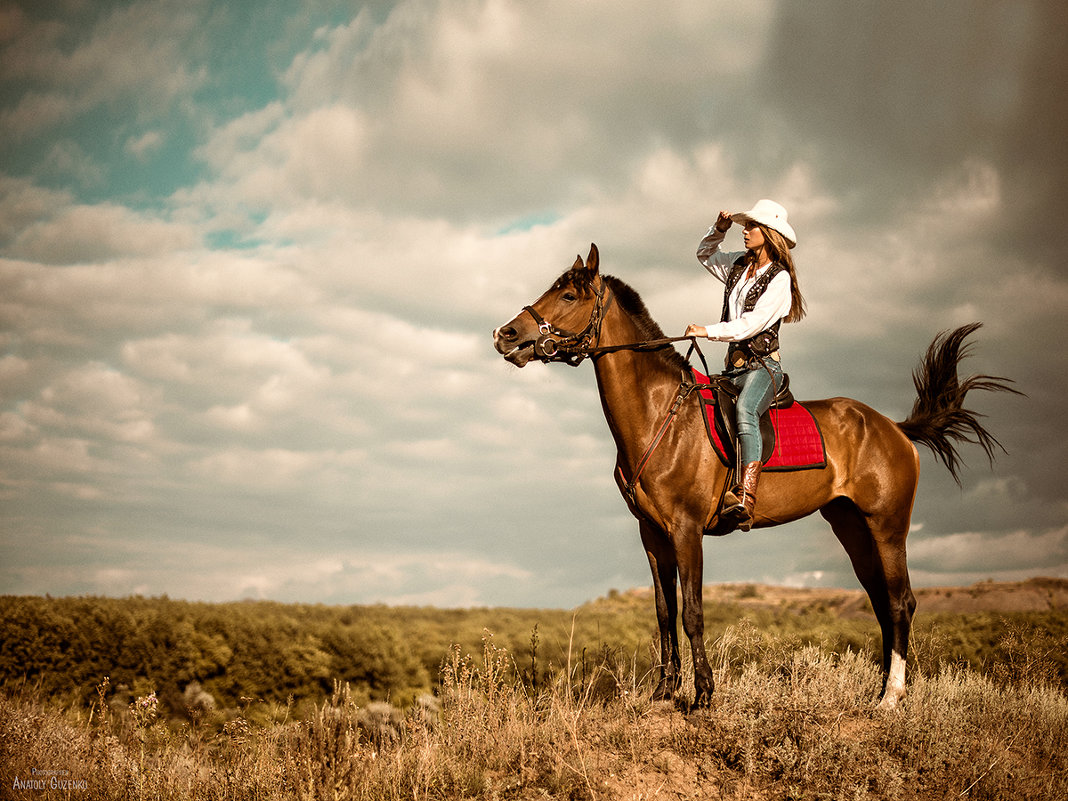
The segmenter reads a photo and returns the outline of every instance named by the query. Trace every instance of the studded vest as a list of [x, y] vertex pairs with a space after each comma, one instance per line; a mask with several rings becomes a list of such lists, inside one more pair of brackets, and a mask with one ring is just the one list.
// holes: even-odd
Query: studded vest
[[[763, 331], [743, 341], [729, 343], [726, 361], [727, 370], [753, 369], [760, 366], [762, 359], [778, 351], [779, 347], [778, 333], [781, 319]], [[777, 262], [769, 266], [748, 291], [743, 301], [742, 312], [748, 312], [754, 309], [759, 299], [766, 290], [772, 279], [786, 268]], [[731, 293], [748, 268], [742, 257], [735, 261], [725, 283], [724, 299], [720, 322], [726, 322], [729, 318], [729, 299]]]

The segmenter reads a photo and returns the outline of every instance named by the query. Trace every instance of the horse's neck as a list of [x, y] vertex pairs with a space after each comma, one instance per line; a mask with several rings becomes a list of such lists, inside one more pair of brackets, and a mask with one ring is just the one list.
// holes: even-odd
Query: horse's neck
[[[596, 365], [598, 386], [607, 421], [621, 454], [632, 460], [640, 457], [641, 452], [669, 409], [680, 384], [681, 374], [654, 351], [646, 352], [623, 350], [598, 357]], [[604, 346], [632, 343], [640, 340], [641, 335], [633, 321], [616, 307], [605, 319], [600, 344]]]

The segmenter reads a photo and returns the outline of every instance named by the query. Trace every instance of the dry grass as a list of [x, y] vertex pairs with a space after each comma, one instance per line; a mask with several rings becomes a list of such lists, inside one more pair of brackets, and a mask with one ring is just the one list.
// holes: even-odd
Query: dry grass
[[[0, 797], [16, 799], [303, 799], [647, 799], [1043, 799], [1068, 797], [1068, 697], [1037, 672], [994, 677], [950, 665], [912, 674], [903, 707], [889, 714], [873, 709], [880, 678], [870, 655], [766, 638], [749, 625], [729, 628], [711, 647], [718, 688], [712, 708], [691, 714], [649, 700], [649, 682], [628, 663], [607, 661], [591, 672], [562, 666], [551, 683], [532, 689], [508, 654], [486, 636], [482, 654], [472, 656], [455, 649], [444, 663], [439, 694], [401, 715], [386, 704], [357, 705], [344, 685], [303, 721], [287, 720], [284, 710], [273, 710], [274, 722], [254, 723], [251, 708], [233, 718], [170, 725], [153, 717], [150, 702], [119, 711], [98, 702], [90, 711], [56, 709], [29, 688], [0, 695]], [[15, 779], [78, 781], [71, 792], [17, 788]]]

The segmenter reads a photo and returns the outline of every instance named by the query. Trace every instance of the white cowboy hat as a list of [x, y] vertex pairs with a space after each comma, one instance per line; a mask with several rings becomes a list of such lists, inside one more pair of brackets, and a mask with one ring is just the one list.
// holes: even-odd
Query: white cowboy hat
[[796, 235], [793, 228], [789, 224], [787, 220], [787, 211], [783, 206], [769, 199], [762, 199], [757, 201], [753, 208], [747, 212], [732, 213], [731, 220], [742, 224], [751, 221], [772, 229], [784, 236], [790, 248], [796, 247]]

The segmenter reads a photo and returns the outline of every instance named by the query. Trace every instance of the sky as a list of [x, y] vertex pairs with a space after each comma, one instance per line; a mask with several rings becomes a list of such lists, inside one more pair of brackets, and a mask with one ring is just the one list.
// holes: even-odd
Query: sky
[[[630, 0], [400, 0], [396, 2], [147, 0], [10, 0], [0, 6], [0, 594], [139, 595], [211, 601], [264, 598], [288, 602], [566, 608], [651, 581], [636, 526], [611, 478], [615, 456], [589, 364], [508, 366], [493, 349], [491, 335], [596, 242], [603, 270], [634, 286], [668, 334], [717, 319], [723, 290], [696, 261], [694, 249], [720, 209], [743, 210], [765, 196], [786, 205], [799, 242], [793, 253], [810, 315], [782, 332], [784, 364], [798, 399], [852, 396], [901, 421], [913, 405], [912, 370], [937, 332], [982, 320], [963, 371], [1010, 377], [1026, 396], [974, 395], [971, 405], [1006, 449], [991, 467], [978, 447], [965, 447], [961, 487], [925, 449], [908, 548], [914, 586], [1068, 575], [1068, 440], [1063, 431], [1068, 385], [1068, 226], [1066, 15], [1055, 1], [682, 1], [656, 6]], [[782, 527], [705, 540], [705, 581], [858, 587], [845, 554], [819, 515]], [[726, 247], [742, 249], [736, 228]]]

